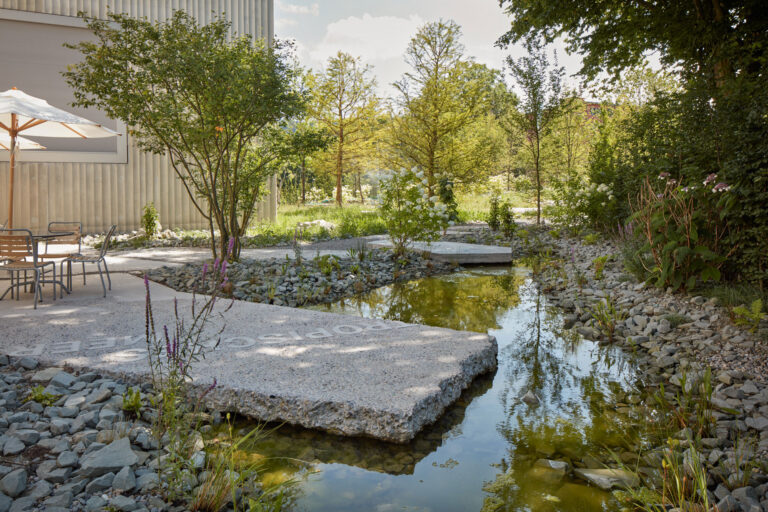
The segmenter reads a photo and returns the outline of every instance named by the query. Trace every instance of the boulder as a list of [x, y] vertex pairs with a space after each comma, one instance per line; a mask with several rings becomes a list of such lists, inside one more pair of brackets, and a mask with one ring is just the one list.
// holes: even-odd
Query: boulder
[[80, 473], [84, 476], [91, 478], [103, 475], [107, 473], [120, 471], [124, 466], [133, 466], [138, 462], [138, 458], [131, 448], [129, 438], [121, 438], [98, 450], [90, 453], [82, 457], [80, 463], [81, 464]]

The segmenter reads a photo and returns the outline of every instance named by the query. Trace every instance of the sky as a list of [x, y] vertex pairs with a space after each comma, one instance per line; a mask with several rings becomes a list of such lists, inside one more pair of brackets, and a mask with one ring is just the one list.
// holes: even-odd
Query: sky
[[[391, 83], [399, 79], [407, 69], [403, 56], [410, 40], [420, 26], [432, 21], [452, 19], [461, 26], [466, 55], [473, 57], [476, 61], [497, 69], [502, 69], [506, 55], [519, 56], [524, 52], [519, 47], [502, 50], [493, 44], [508, 28], [509, 20], [495, 0], [275, 0], [275, 36], [280, 39], [294, 40], [302, 66], [320, 71], [330, 56], [341, 50], [361, 58], [366, 63], [372, 65], [381, 95], [392, 95]], [[576, 73], [581, 65], [581, 57], [567, 55], [562, 44], [554, 44], [559, 63], [564, 66], [568, 75]], [[570, 85], [578, 85], [577, 79], [569, 79]]]

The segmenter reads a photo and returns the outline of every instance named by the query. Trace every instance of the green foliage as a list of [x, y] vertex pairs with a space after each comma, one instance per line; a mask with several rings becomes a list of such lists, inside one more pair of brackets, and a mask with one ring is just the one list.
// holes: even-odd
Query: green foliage
[[744, 305], [733, 308], [732, 312], [734, 316], [735, 324], [742, 325], [749, 327], [750, 332], [754, 333], [758, 330], [761, 320], [768, 318], [768, 316], [763, 311], [763, 302], [759, 299], [755, 299], [748, 308]]
[[239, 256], [239, 239], [249, 224], [267, 177], [277, 171], [276, 164], [285, 151], [285, 132], [277, 127], [286, 119], [298, 114], [303, 107], [303, 95], [294, 89], [295, 70], [288, 58], [285, 42], [254, 40], [248, 35], [230, 38], [230, 24], [223, 16], [202, 27], [185, 11], [177, 9], [169, 20], [155, 23], [121, 14], [108, 14], [105, 20], [82, 16], [95, 39], [68, 46], [82, 53], [82, 60], [63, 74], [74, 91], [75, 106], [98, 108], [111, 118], [125, 121], [133, 138], [142, 150], [168, 156], [174, 170], [183, 183], [198, 211], [211, 225], [212, 252], [217, 253], [213, 229], [219, 233], [219, 255], [226, 252], [229, 238], [237, 239], [233, 257]]
[[677, 328], [679, 325], [691, 322], [692, 321], [689, 317], [675, 313], [671, 313], [663, 316], [668, 321], [673, 329]]
[[664, 183], [661, 191], [646, 178], [637, 201], [633, 206], [634, 212], [632, 219], [637, 222], [645, 240], [644, 250], [652, 256], [655, 265], [650, 270], [652, 279], [657, 287], [693, 289], [699, 282], [718, 281], [721, 275], [719, 268], [725, 260], [718, 252], [720, 239], [726, 234], [711, 227], [720, 220], [720, 212], [708, 210], [705, 200], [697, 200], [703, 195], [716, 194], [719, 186], [724, 184], [713, 185], [716, 178], [706, 179], [703, 187], [683, 187], [675, 180], [661, 174], [658, 178]]
[[140, 390], [137, 388], [132, 388], [128, 387], [122, 397], [122, 410], [130, 416], [128, 417], [139, 418], [142, 405], [142, 399]]
[[490, 199], [490, 207], [488, 216], [487, 221], [489, 228], [494, 231], [499, 231], [501, 224], [501, 214], [499, 198], [495, 196]]
[[610, 255], [604, 255], [596, 258], [592, 262], [595, 272], [594, 276], [596, 280], [600, 280], [603, 278], [603, 274], [606, 263], [610, 260]]
[[515, 223], [514, 216], [511, 206], [508, 202], [503, 202], [499, 208], [500, 225], [502, 232], [506, 238], [511, 238], [514, 234], [517, 228], [517, 224]]
[[613, 341], [616, 329], [627, 317], [627, 312], [614, 304], [612, 299], [609, 295], [604, 301], [597, 301], [591, 309], [591, 314], [593, 318], [597, 323], [601, 331], [608, 339], [608, 341]]
[[334, 255], [325, 254], [315, 259], [319, 269], [326, 277], [330, 277], [333, 271], [337, 271], [340, 270], [340, 266], [338, 258]]
[[599, 235], [595, 233], [591, 233], [586, 235], [585, 235], [582, 240], [585, 245], [594, 245], [598, 243], [600, 239]]
[[443, 204], [438, 202], [437, 196], [428, 196], [428, 179], [422, 171], [413, 170], [409, 171], [403, 169], [392, 173], [381, 182], [382, 198], [380, 209], [381, 214], [385, 221], [390, 238], [394, 246], [395, 255], [399, 257], [403, 255], [410, 244], [414, 241], [433, 241], [439, 238], [440, 231], [444, 230], [449, 224], [447, 209]]
[[154, 238], [160, 229], [159, 214], [153, 202], [148, 202], [143, 208], [141, 223], [147, 238], [151, 239]]
[[525, 134], [519, 138], [520, 143], [531, 159], [535, 183], [537, 212], [537, 225], [541, 220], [541, 195], [543, 187], [544, 163], [542, 157], [543, 146], [548, 142], [556, 122], [561, 115], [566, 104], [563, 97], [562, 83], [565, 72], [556, 62], [552, 65], [547, 57], [546, 50], [537, 40], [529, 39], [525, 44], [527, 55], [514, 59], [510, 56], [506, 60], [511, 76], [515, 83], [522, 91], [522, 98], [517, 108], [508, 109], [501, 124], [508, 133]]
[[334, 56], [329, 58], [323, 74], [318, 76], [310, 75], [310, 84], [313, 94], [310, 106], [311, 114], [326, 131], [332, 135], [333, 139], [325, 155], [325, 164], [335, 178], [336, 199], [337, 205], [342, 206], [342, 185], [344, 173], [349, 171], [359, 164], [369, 148], [373, 138], [375, 122], [379, 107], [379, 100], [375, 93], [376, 81], [371, 75], [371, 68], [349, 54], [340, 51]]
[[24, 403], [32, 401], [39, 403], [45, 407], [49, 407], [58, 401], [61, 395], [50, 394], [45, 392], [45, 388], [42, 386], [36, 386], [30, 390], [29, 395], [24, 399]]
[[[406, 50], [405, 59], [409, 69], [400, 80], [393, 84], [396, 90], [395, 107], [391, 113], [387, 140], [390, 151], [389, 167], [417, 167], [425, 173], [429, 195], [437, 194], [442, 179], [458, 182], [473, 183], [480, 181], [495, 162], [502, 142], [493, 129], [494, 118], [488, 113], [492, 91], [500, 82], [497, 72], [464, 56], [464, 48], [460, 41], [461, 29], [455, 22], [441, 20], [423, 25], [411, 40]], [[450, 202], [445, 202], [446, 206], [450, 208]]]

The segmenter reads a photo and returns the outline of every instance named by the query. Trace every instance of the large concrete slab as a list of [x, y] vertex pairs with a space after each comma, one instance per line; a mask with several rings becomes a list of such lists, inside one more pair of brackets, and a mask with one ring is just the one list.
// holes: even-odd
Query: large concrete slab
[[[454, 242], [438, 242], [429, 243], [425, 242], [415, 242], [409, 247], [413, 250], [428, 252], [434, 260], [454, 262], [460, 264], [498, 264], [509, 263], [513, 260], [511, 249], [506, 247]], [[393, 243], [389, 240], [380, 240], [367, 244], [373, 248], [383, 247], [391, 248]]]
[[[496, 367], [496, 341], [488, 335], [237, 301], [225, 317], [226, 324], [221, 344], [197, 365], [194, 375], [197, 388], [203, 390], [216, 379], [219, 385], [207, 397], [215, 406], [236, 411], [267, 421], [281, 421], [348, 435], [358, 435], [404, 443], [437, 418], [477, 376]], [[132, 378], [148, 377], [144, 328], [144, 293], [142, 280], [127, 274], [113, 275], [113, 291], [103, 300], [98, 279], [91, 278], [85, 289], [77, 282], [72, 295], [52, 303], [49, 288], [45, 290], [45, 303], [34, 310], [29, 296], [20, 301], [0, 300], [0, 351], [13, 355], [29, 355], [49, 364], [88, 368]], [[151, 288], [158, 326], [169, 322], [173, 299], [176, 295], [184, 312], [192, 297], [152, 283]]]

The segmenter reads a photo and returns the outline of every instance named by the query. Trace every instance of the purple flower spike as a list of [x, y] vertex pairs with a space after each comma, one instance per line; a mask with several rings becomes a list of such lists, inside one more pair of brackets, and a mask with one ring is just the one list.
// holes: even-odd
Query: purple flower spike
[[145, 273], [144, 276], [144, 281], [145, 287], [148, 287], [149, 285], [149, 281], [148, 274]]
[[206, 263], [204, 263], [202, 269], [202, 274], [201, 279], [202, 283], [204, 283], [206, 278], [206, 276], [208, 269], [208, 264]]
[[168, 358], [170, 358], [172, 354], [171, 346], [168, 331], [167, 325], [164, 325], [163, 328], [164, 330], [164, 334], [166, 342], [166, 354]]
[[233, 237], [231, 237], [228, 244], [228, 255], [227, 253], [228, 259], [232, 255], [235, 243], [235, 238]]
[[219, 270], [220, 261], [218, 257], [214, 260], [213, 267], [213, 271], [216, 272]]
[[223, 260], [221, 266], [221, 274], [225, 274], [227, 269], [227, 260]]

